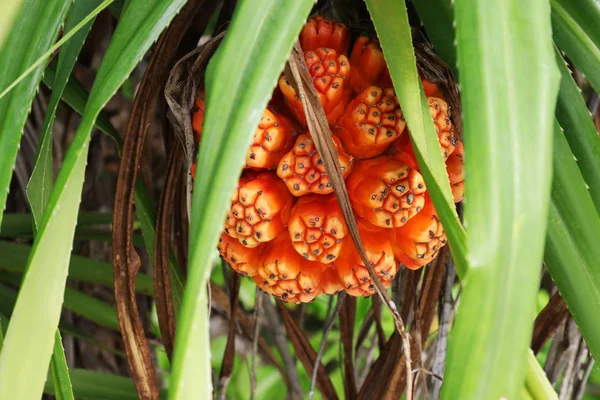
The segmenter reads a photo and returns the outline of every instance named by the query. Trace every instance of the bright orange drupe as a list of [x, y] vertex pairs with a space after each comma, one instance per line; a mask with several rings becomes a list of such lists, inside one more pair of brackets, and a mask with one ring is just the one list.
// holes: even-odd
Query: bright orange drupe
[[350, 39], [350, 33], [348, 29], [344, 24], [322, 15], [309, 18], [304, 26], [300, 35], [300, 44], [304, 52], [318, 49], [323, 47], [335, 50], [337, 53], [346, 55], [348, 50]]
[[241, 244], [237, 239], [233, 238], [225, 233], [222, 233], [219, 240], [218, 249], [221, 257], [227, 262], [230, 267], [243, 276], [252, 276], [256, 275], [263, 246], [258, 246], [253, 248], [249, 248]]
[[268, 171], [257, 173], [252, 171], [247, 173], [240, 179], [232, 197], [232, 204], [226, 218], [225, 227], [225, 232], [232, 237], [238, 239], [240, 243], [247, 247], [255, 247], [262, 243], [271, 241], [285, 229], [295, 198], [290, 194], [285, 185], [274, 172]]

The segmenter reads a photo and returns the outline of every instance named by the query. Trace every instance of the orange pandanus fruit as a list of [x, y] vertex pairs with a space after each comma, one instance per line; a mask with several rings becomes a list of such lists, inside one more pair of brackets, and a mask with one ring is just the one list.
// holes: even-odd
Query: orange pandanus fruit
[[285, 117], [276, 113], [266, 109], [256, 130], [253, 137], [253, 142], [246, 155], [246, 167], [257, 169], [269, 169], [276, 168], [281, 156], [290, 150], [293, 145], [296, 134], [296, 129], [293, 123]]
[[[346, 56], [338, 54], [335, 50], [327, 48], [319, 48], [313, 51], [309, 51], [305, 53], [305, 60], [315, 88], [329, 123], [334, 124], [344, 111], [345, 106], [348, 102], [350, 93], [346, 80], [350, 74], [350, 64]], [[307, 126], [306, 119], [301, 101], [298, 94], [292, 85], [283, 74], [279, 80], [279, 86], [285, 97], [285, 101], [290, 111], [303, 126]]]
[[[302, 196], [309, 193], [326, 194], [332, 193], [333, 189], [326, 172], [324, 164], [318, 152], [314, 143], [309, 134], [303, 134], [298, 137], [292, 150], [282, 157], [277, 168], [277, 174], [286, 184], [290, 192], [295, 196]], [[352, 157], [346, 154], [340, 142], [337, 138], [333, 137], [334, 145], [338, 155], [338, 160], [340, 164], [344, 178], [348, 176], [352, 170], [354, 161]]]
[[359, 159], [370, 158], [382, 154], [389, 145], [401, 136], [405, 129], [406, 124], [393, 89], [389, 88], [385, 90], [375, 86], [371, 86], [366, 89], [350, 103], [338, 122], [335, 133], [340, 139], [344, 147], [350, 154]]
[[374, 158], [357, 162], [354, 171], [347, 180], [347, 187], [353, 208], [357, 214], [377, 226], [385, 228], [399, 227], [403, 225], [421, 211], [425, 203], [424, 195], [426, 188], [423, 178], [419, 172], [401, 161], [388, 154]]
[[192, 127], [194, 132], [194, 137], [196, 142], [200, 141], [202, 133], [205, 114], [205, 95], [204, 90], [200, 90], [198, 97], [196, 99], [195, 104], [196, 110], [193, 115], [192, 123]]
[[448, 158], [446, 162], [446, 167], [450, 182], [454, 200], [455, 203], [461, 202], [464, 197], [464, 149], [462, 141], [458, 141], [455, 150]]
[[309, 302], [322, 292], [321, 282], [325, 265], [320, 263], [308, 261], [295, 250], [287, 232], [283, 232], [274, 240], [264, 245], [265, 249], [258, 268], [258, 273], [253, 277], [256, 284], [264, 291], [282, 300], [296, 303]]
[[225, 232], [232, 237], [238, 239], [240, 243], [247, 247], [255, 247], [264, 242], [269, 242], [279, 235], [286, 227], [291, 209], [295, 201], [294, 197], [290, 194], [285, 185], [274, 172], [268, 171], [257, 173], [250, 171], [240, 179], [232, 197], [232, 204], [226, 218], [225, 227]]
[[[448, 105], [443, 99], [434, 97], [428, 97], [428, 104], [433, 120], [444, 160], [448, 158], [456, 148], [457, 140], [455, 136], [454, 128], [450, 118]], [[409, 135], [403, 135], [391, 145], [388, 151], [392, 154], [404, 153], [416, 162], [416, 157], [410, 140]]]
[[392, 87], [392, 82], [389, 74], [384, 56], [378, 39], [365, 36], [360, 36], [356, 41], [351, 52], [350, 61], [352, 68], [350, 81], [352, 89], [355, 93], [361, 93], [370, 86], [375, 86]]
[[[358, 218], [357, 221], [358, 229], [361, 237], [368, 262], [370, 263], [376, 275], [381, 281], [384, 287], [389, 287], [391, 281], [397, 273], [397, 264], [395, 260], [392, 247], [388, 237], [387, 229], [377, 227], [362, 219]], [[347, 236], [343, 242], [339, 257], [334, 263], [345, 291], [352, 296], [368, 296], [376, 292], [376, 288], [369, 275], [368, 271], [357, 250], [350, 236]]]
[[312, 261], [318, 261], [325, 264], [335, 261], [339, 254], [342, 240], [346, 237], [348, 230], [341, 211], [334, 194], [324, 196], [315, 194], [311, 194], [300, 198], [292, 210], [289, 220], [288, 229], [292, 243], [297, 252], [306, 259]]
[[[253, 137], [253, 141], [246, 155], [245, 168], [258, 169], [272, 169], [276, 167], [282, 155], [289, 151], [293, 144], [297, 131], [295, 124], [289, 119], [275, 111], [276, 106], [268, 106], [264, 111]], [[192, 124], [196, 141], [199, 142], [202, 134], [205, 110], [204, 93], [202, 90], [196, 100], [197, 111], [194, 113]]]
[[436, 212], [432, 201], [427, 196], [424, 209], [402, 227], [389, 230], [391, 242], [394, 249], [394, 253], [397, 259], [408, 268], [413, 269], [417, 269], [429, 263], [435, 258], [442, 247], [446, 245], [447, 241], [442, 225]]
[[350, 33], [347, 27], [342, 23], [321, 15], [317, 15], [308, 19], [301, 32], [300, 37], [300, 43], [303, 51], [305, 52], [322, 48], [329, 48], [335, 50], [337, 53], [346, 55], [347, 53], [350, 41]]
[[227, 262], [230, 267], [243, 276], [252, 276], [256, 275], [263, 246], [258, 246], [253, 248], [249, 248], [241, 244], [237, 239], [233, 238], [225, 233], [222, 233], [219, 240], [218, 249], [221, 257]]

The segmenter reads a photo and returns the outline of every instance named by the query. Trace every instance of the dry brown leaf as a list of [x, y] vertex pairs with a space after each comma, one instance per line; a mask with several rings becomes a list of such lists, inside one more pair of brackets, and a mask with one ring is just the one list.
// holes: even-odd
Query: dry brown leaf
[[540, 351], [546, 342], [552, 337], [555, 332], [567, 318], [570, 314], [565, 302], [560, 293], [556, 292], [552, 297], [549, 302], [539, 314], [535, 320], [531, 346], [532, 350], [536, 355]]

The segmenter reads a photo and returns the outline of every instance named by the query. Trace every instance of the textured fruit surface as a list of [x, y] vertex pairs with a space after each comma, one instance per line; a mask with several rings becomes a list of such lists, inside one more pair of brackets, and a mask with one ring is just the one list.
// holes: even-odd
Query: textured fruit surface
[[288, 229], [291, 240], [296, 251], [306, 259], [328, 264], [334, 261], [339, 255], [342, 240], [349, 234], [341, 211], [334, 194], [324, 196], [315, 194], [311, 194], [300, 198], [292, 210], [289, 218]]
[[253, 142], [248, 151], [246, 157], [246, 167], [258, 169], [271, 169], [276, 167], [282, 155], [289, 151], [293, 145], [297, 130], [293, 123], [285, 117], [267, 109], [263, 113], [261, 120], [253, 136]]
[[353, 174], [347, 179], [347, 187], [353, 208], [357, 214], [377, 226], [385, 228], [399, 227], [403, 225], [421, 211], [425, 203], [424, 195], [426, 188], [423, 178], [417, 170], [411, 168], [406, 164], [389, 155], [385, 155], [370, 159], [357, 162]]
[[446, 162], [446, 167], [450, 182], [455, 204], [459, 202], [464, 198], [464, 149], [462, 141], [458, 141], [455, 150], [448, 158]]
[[[376, 275], [381, 281], [384, 287], [389, 287], [391, 281], [397, 273], [397, 264], [394, 258], [393, 250], [389, 240], [387, 230], [374, 226], [361, 218], [357, 219], [358, 228], [368, 260], [372, 267]], [[348, 236], [343, 242], [341, 251], [338, 259], [334, 262], [340, 279], [347, 293], [353, 296], [368, 296], [376, 292], [375, 286], [369, 276], [368, 271], [363, 262], [351, 238]]]
[[[296, 140], [295, 144], [291, 151], [284, 155], [281, 159], [277, 168], [277, 174], [285, 183], [291, 193], [295, 196], [302, 196], [309, 193], [326, 194], [332, 193], [333, 189], [326, 172], [324, 164], [309, 134], [301, 134]], [[352, 157], [346, 154], [340, 142], [337, 138], [333, 137], [334, 145], [338, 155], [338, 160], [340, 164], [344, 178], [348, 176], [352, 170], [354, 162]]]
[[[339, 55], [335, 50], [326, 48], [319, 48], [313, 51], [307, 51], [305, 54], [305, 61], [326, 116], [329, 123], [334, 124], [344, 111], [345, 106], [349, 100], [350, 92], [345, 79], [350, 77], [350, 63], [345, 55]], [[279, 86], [285, 98], [285, 101], [290, 111], [303, 126], [307, 126], [303, 107], [297, 92], [284, 75], [279, 78]]]
[[350, 62], [352, 66], [351, 79], [351, 85], [352, 89], [355, 93], [359, 93], [372, 85], [377, 86], [392, 87], [392, 84], [383, 53], [378, 39], [365, 36], [360, 36], [356, 41], [353, 47], [350, 58]]
[[447, 103], [443, 99], [435, 97], [428, 97], [428, 104], [434, 123], [444, 158], [445, 160], [453, 152], [456, 146], [456, 141], [453, 126], [450, 119], [449, 108]]
[[396, 258], [406, 266], [411, 269], [416, 269], [431, 262], [437, 255], [439, 251], [447, 242], [446, 236], [432, 201], [427, 197], [423, 210], [403, 226], [389, 231], [392, 244]]
[[347, 54], [350, 41], [350, 33], [347, 27], [343, 24], [333, 19], [320, 15], [308, 19], [301, 32], [300, 37], [301, 48], [304, 52], [324, 47], [333, 49], [340, 54]]
[[296, 252], [287, 233], [283, 232], [274, 240], [264, 245], [265, 249], [254, 280], [262, 290], [282, 300], [297, 303], [311, 301], [322, 292], [321, 283], [324, 267], [321, 263], [308, 261]]
[[222, 234], [219, 240], [218, 249], [221, 257], [227, 262], [230, 267], [243, 276], [252, 276], [256, 275], [263, 247], [261, 246], [249, 248], [241, 244], [237, 239], [233, 238], [225, 233]]
[[266, 171], [258, 173], [251, 171], [240, 179], [232, 197], [232, 204], [226, 218], [225, 227], [225, 232], [232, 237], [238, 239], [240, 243], [247, 247], [257, 247], [260, 243], [271, 241], [284, 230], [295, 199], [289, 192], [282, 181], [278, 178], [274, 172]]
[[335, 133], [340, 139], [344, 147], [350, 154], [359, 159], [370, 158], [382, 154], [390, 144], [400, 137], [406, 128], [406, 124], [393, 89], [389, 88], [385, 90], [375, 86], [371, 86], [366, 89], [351, 102], [338, 122]]
[[[453, 125], [450, 119], [449, 108], [447, 104], [443, 99], [434, 97], [427, 98], [430, 111], [432, 116], [438, 139], [444, 160], [448, 159], [455, 149], [457, 144]], [[416, 161], [413, 148], [410, 141], [409, 135], [403, 135], [398, 140], [394, 141], [387, 151], [392, 154], [405, 153]]]
[[323, 265], [323, 274], [321, 280], [321, 289], [324, 294], [332, 295], [344, 290], [343, 284], [339, 277], [337, 270], [334, 265], [330, 264], [327, 265]]

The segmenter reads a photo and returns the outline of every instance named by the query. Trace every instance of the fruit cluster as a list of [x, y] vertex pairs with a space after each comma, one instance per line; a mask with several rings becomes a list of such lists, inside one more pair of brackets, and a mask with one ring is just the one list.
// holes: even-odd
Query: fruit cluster
[[[282, 76], [270, 102], [261, 119], [246, 157], [244, 170], [234, 192], [218, 247], [221, 257], [238, 273], [251, 277], [262, 290], [285, 301], [308, 302], [320, 294], [333, 294], [342, 290], [353, 296], [368, 296], [375, 293], [375, 287], [362, 260], [351, 239], [324, 165], [308, 131], [303, 106], [293, 86]], [[428, 193], [413, 151], [402, 112], [378, 40], [366, 37], [357, 38], [348, 60], [347, 53], [350, 43], [350, 33], [343, 24], [321, 16], [308, 19], [300, 36], [306, 64], [334, 135], [333, 140], [368, 260], [384, 287], [388, 287], [398, 271], [398, 262], [411, 269], [416, 269], [432, 261], [447, 241], [445, 234]], [[455, 200], [461, 202], [464, 188], [462, 143], [456, 139], [447, 104], [437, 85], [422, 79]], [[200, 138], [204, 116], [204, 96], [202, 91], [196, 102], [193, 123], [196, 139]]]

